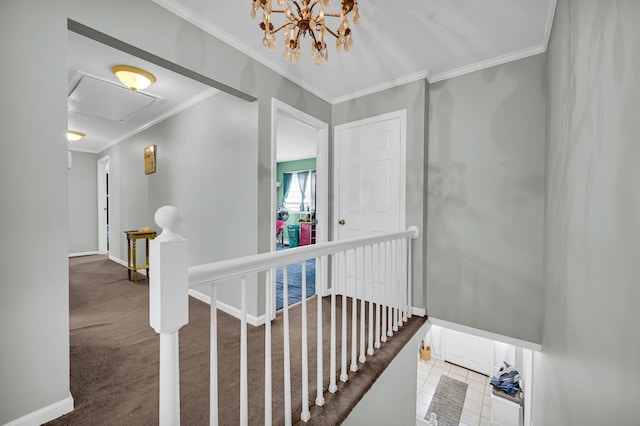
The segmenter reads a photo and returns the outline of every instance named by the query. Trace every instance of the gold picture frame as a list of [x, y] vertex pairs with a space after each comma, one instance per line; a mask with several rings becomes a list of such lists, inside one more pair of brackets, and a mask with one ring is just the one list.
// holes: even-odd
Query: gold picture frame
[[144, 157], [145, 173], [146, 175], [151, 174], [156, 172], [156, 144], [151, 145], [144, 148]]

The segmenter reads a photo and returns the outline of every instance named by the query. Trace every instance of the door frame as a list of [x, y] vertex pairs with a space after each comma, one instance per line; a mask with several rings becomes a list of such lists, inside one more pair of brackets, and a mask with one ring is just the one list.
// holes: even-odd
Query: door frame
[[[315, 215], [320, 225], [316, 227], [316, 243], [328, 242], [329, 219], [328, 215], [329, 207], [329, 153], [328, 146], [329, 124], [273, 97], [271, 103], [271, 225], [271, 233], [275, 231], [276, 221], [277, 193], [276, 183], [277, 175], [277, 125], [280, 114], [286, 114], [308, 125], [316, 130], [316, 210]], [[316, 294], [324, 295], [328, 292], [327, 275], [327, 264], [321, 265], [320, 282], [316, 281]], [[267, 285], [271, 287], [272, 300], [271, 318], [275, 318], [275, 285], [276, 281], [274, 269], [267, 276]], [[271, 244], [271, 251], [276, 251], [275, 245]], [[320, 268], [316, 268], [317, 275]]]
[[[338, 174], [340, 169], [340, 157], [339, 153], [340, 135], [341, 131], [353, 128], [393, 119], [400, 119], [400, 162], [399, 169], [400, 195], [399, 222], [401, 230], [406, 229], [406, 174], [407, 164], [406, 151], [407, 139], [406, 141], [407, 126], [406, 117], [407, 113], [406, 109], [394, 111], [334, 126], [334, 180], [333, 189], [333, 219], [339, 221], [339, 189], [340, 183], [338, 178]], [[337, 222], [333, 225], [333, 231], [332, 236], [334, 241], [338, 241], [339, 229]]]
[[[108, 217], [110, 214], [107, 204], [106, 198], [107, 198], [106, 176], [110, 169], [110, 157], [107, 155], [97, 160], [97, 217], [98, 249], [98, 253], [103, 254], [108, 254], [108, 238], [107, 223], [111, 222]], [[106, 208], [106, 215], [103, 214]]]

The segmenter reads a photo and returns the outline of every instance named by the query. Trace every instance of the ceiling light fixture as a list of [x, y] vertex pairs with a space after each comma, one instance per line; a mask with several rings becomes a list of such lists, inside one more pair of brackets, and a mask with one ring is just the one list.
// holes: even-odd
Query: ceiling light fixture
[[156, 81], [156, 77], [152, 74], [144, 70], [132, 66], [124, 65], [117, 65], [112, 67], [112, 71], [120, 81], [134, 92], [145, 89], [146, 88]]
[[[360, 17], [356, 0], [342, 0], [340, 13], [325, 12], [323, 6], [330, 6], [330, 0], [277, 0], [279, 6], [287, 5], [285, 9], [272, 9], [272, 0], [253, 0], [251, 14], [254, 19], [259, 8], [263, 8], [263, 18], [259, 26], [264, 31], [263, 44], [271, 51], [275, 51], [275, 33], [284, 30], [285, 44], [284, 58], [295, 64], [299, 59], [301, 52], [300, 46], [301, 42], [300, 37], [308, 34], [312, 40], [312, 57], [319, 66], [323, 59], [328, 62], [328, 54], [325, 39], [327, 32], [336, 38], [336, 49], [339, 54], [343, 46], [346, 52], [353, 46], [352, 32], [349, 26], [348, 16], [353, 10], [353, 24], [359, 24]], [[271, 13], [283, 13], [287, 21], [275, 29], [271, 21]], [[325, 17], [333, 17], [340, 18], [340, 25], [336, 31], [329, 29], [325, 24]], [[292, 4], [296, 11], [292, 11]]]
[[70, 142], [75, 142], [81, 139], [85, 136], [86, 136], [85, 133], [80, 132], [72, 130], [68, 130], [67, 133], [67, 140]]

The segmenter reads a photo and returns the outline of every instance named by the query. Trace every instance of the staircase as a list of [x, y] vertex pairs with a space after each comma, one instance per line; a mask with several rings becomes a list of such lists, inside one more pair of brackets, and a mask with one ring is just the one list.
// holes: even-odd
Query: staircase
[[[188, 243], [176, 232], [181, 216], [176, 207], [164, 206], [156, 212], [155, 221], [163, 230], [150, 246], [150, 324], [160, 336], [160, 425], [179, 425], [180, 418], [179, 329], [188, 322], [188, 288], [205, 284], [210, 286], [210, 424], [324, 424], [340, 424], [393, 358], [427, 319], [411, 315], [411, 240], [417, 237], [417, 229], [377, 236], [338, 241], [208, 264], [188, 267]], [[297, 262], [304, 264], [306, 259], [316, 259], [317, 271], [331, 271], [330, 277], [319, 277], [316, 282], [326, 279], [331, 285], [326, 296], [306, 298], [303, 265], [302, 302], [291, 309], [287, 304], [287, 276], [285, 271], [283, 290], [284, 308], [270, 321], [259, 327], [247, 326], [247, 276]], [[235, 326], [226, 324], [220, 329], [216, 295], [219, 283], [237, 278], [240, 289], [240, 317]], [[271, 313], [272, 287], [266, 284], [265, 311]]]

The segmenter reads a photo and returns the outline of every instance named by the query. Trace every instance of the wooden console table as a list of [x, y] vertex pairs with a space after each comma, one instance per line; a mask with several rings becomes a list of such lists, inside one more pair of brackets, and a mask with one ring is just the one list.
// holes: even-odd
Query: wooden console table
[[[137, 283], [137, 271], [141, 269], [146, 269], [148, 279], [149, 273], [149, 239], [154, 239], [156, 236], [156, 232], [152, 230], [148, 231], [130, 230], [132, 231], [124, 231], [127, 237], [128, 279], [131, 280], [133, 270], [133, 282]], [[137, 265], [136, 241], [139, 239], [146, 239], [145, 252], [146, 256], [145, 257], [146, 261], [144, 265]]]

